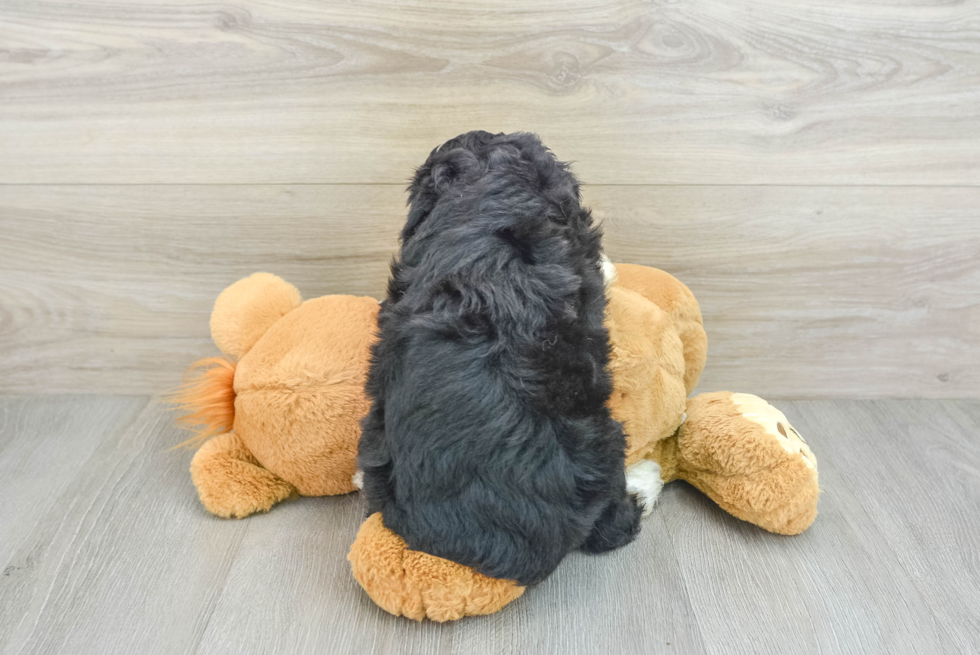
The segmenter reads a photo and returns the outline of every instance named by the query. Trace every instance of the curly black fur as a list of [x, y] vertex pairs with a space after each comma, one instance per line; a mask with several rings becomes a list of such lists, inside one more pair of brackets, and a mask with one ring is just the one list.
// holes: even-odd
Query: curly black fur
[[388, 295], [379, 316], [380, 339], [375, 346], [367, 388], [374, 405], [364, 421], [359, 456], [370, 513], [381, 511], [385, 525], [405, 539], [409, 547], [470, 566], [487, 575], [533, 585], [548, 576], [571, 549], [602, 552], [627, 544], [637, 534], [641, 509], [625, 489], [623, 431], [605, 406], [612, 388], [607, 366], [610, 345], [604, 325], [605, 297], [600, 262], [601, 234], [581, 204], [577, 180], [534, 135], [473, 132], [454, 138], [432, 152], [410, 186], [409, 213], [398, 258], [392, 264]]

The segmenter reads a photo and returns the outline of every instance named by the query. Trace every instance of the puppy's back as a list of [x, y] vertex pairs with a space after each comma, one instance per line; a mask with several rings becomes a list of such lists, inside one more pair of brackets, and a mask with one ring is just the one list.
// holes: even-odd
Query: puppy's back
[[409, 547], [459, 562], [490, 576], [532, 585], [548, 575], [568, 551], [581, 545], [622, 479], [624, 439], [605, 407], [611, 388], [607, 371], [608, 337], [603, 325], [605, 303], [599, 262], [600, 236], [580, 203], [576, 179], [533, 136], [469, 133], [438, 148], [419, 171], [411, 189], [410, 210], [399, 258], [393, 263], [388, 299], [379, 317], [381, 337], [374, 350], [368, 389], [375, 403], [365, 422], [360, 453], [370, 511], [381, 511], [386, 525], [406, 539]]

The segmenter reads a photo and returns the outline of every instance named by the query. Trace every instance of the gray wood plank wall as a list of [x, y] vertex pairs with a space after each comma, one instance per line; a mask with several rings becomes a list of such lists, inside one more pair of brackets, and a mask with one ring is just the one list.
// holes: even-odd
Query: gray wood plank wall
[[152, 394], [175, 383], [190, 360], [213, 353], [206, 329], [210, 304], [223, 287], [255, 270], [273, 271], [296, 283], [307, 297], [338, 292], [380, 295], [404, 208], [403, 184], [433, 146], [468, 128], [538, 131], [560, 157], [574, 161], [596, 214], [605, 221], [609, 254], [617, 260], [660, 266], [688, 283], [702, 302], [711, 345], [702, 389], [734, 388], [774, 397], [980, 396], [980, 9], [977, 4], [918, 0], [906, 3], [691, 0], [687, 2], [548, 0], [511, 6], [487, 2], [260, 2], [241, 0], [218, 6], [181, 0], [164, 4], [87, 0], [77, 3], [6, 3], [0, 7], [0, 393], [86, 392]]

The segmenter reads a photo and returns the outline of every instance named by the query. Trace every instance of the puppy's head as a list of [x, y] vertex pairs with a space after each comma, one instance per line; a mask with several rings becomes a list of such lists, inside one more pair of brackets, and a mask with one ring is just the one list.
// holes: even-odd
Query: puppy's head
[[523, 243], [543, 234], [561, 234], [574, 240], [574, 234], [592, 231], [591, 215], [580, 203], [579, 184], [565, 163], [559, 161], [537, 136], [529, 133], [497, 134], [475, 130], [452, 139], [432, 151], [427, 160], [418, 170], [410, 187], [409, 216], [402, 233], [402, 241], [404, 245], [417, 238], [478, 221], [489, 229], [494, 229], [506, 240]]

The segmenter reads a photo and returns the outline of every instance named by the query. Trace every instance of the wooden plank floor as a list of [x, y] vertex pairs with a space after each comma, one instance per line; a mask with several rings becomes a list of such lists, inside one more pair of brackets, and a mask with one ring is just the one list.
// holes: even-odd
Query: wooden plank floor
[[635, 544], [605, 556], [569, 555], [554, 575], [499, 614], [442, 625], [393, 618], [375, 607], [351, 578], [345, 556], [365, 509], [358, 495], [297, 500], [241, 522], [216, 519], [201, 509], [187, 472], [190, 453], [166, 450], [181, 438], [164, 409], [146, 397], [82, 396], [0, 397], [0, 654], [40, 653], [515, 653], [878, 653], [977, 652], [980, 648], [980, 563], [975, 552], [980, 523], [980, 404], [976, 401], [807, 401], [782, 403], [782, 408], [809, 440], [819, 458], [823, 492], [819, 519], [801, 537], [777, 537], [729, 517], [684, 483], [669, 485]]

